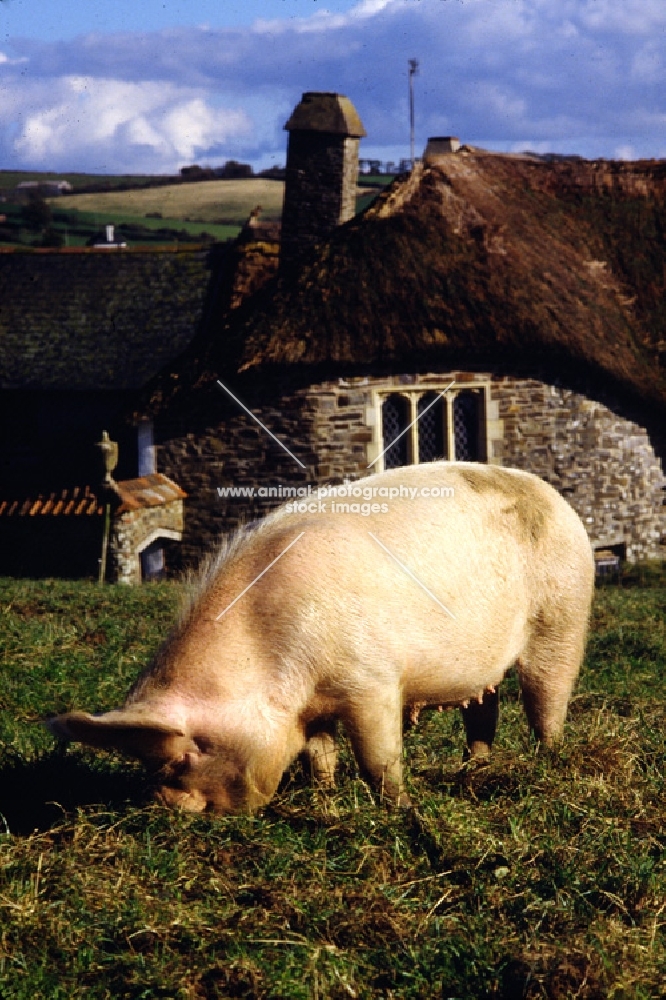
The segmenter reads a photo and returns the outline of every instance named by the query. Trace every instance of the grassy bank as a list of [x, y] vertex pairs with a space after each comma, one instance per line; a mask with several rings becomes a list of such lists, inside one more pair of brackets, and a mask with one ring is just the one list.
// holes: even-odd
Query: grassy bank
[[561, 753], [537, 754], [529, 742], [514, 678], [503, 685], [502, 719], [492, 764], [475, 770], [461, 768], [462, 726], [458, 713], [431, 714], [406, 736], [408, 780], [416, 811], [399, 814], [373, 804], [346, 751], [336, 794], [313, 791], [296, 764], [273, 803], [257, 817], [220, 819], [172, 814], [148, 802], [141, 768], [115, 757], [76, 749], [58, 752], [45, 730], [30, 721], [72, 706], [100, 710], [117, 704], [169, 625], [178, 596], [173, 583], [132, 589], [57, 582], [0, 581], [0, 807], [5, 832], [0, 835], [0, 998], [47, 998], [384, 997], [503, 998], [658, 998], [666, 980], [666, 798], [664, 789], [666, 634], [666, 593], [663, 578], [642, 578], [599, 590], [588, 654]]

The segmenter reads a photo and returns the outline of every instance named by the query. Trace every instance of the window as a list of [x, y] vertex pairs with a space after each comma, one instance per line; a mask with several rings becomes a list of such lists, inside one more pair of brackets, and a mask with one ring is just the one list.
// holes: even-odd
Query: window
[[473, 388], [452, 388], [442, 396], [445, 385], [440, 389], [408, 389], [378, 394], [380, 416], [382, 463], [384, 469], [445, 459], [482, 462], [487, 461], [486, 420], [486, 386], [476, 384]]
[[411, 411], [409, 399], [399, 394], [392, 394], [386, 398], [382, 404], [382, 434], [386, 451], [384, 455], [384, 468], [391, 468], [406, 465], [411, 463], [409, 447], [408, 434], [402, 433], [409, 424], [411, 416]]

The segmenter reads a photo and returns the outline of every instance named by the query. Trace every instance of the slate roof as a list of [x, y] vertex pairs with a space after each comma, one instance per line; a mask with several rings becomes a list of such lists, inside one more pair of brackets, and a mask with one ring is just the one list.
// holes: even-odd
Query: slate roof
[[112, 254], [92, 250], [76, 253], [58, 250], [39, 253], [0, 253], [0, 389], [48, 389], [53, 390], [138, 389], [186, 348], [200, 328], [211, 274], [206, 250], [150, 251], [119, 250]]

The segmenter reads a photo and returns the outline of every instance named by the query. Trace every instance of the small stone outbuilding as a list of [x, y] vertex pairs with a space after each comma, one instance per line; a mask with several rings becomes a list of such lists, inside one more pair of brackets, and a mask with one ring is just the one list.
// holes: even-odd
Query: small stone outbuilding
[[183, 501], [187, 494], [174, 482], [162, 474], [155, 473], [134, 479], [122, 481], [116, 484], [116, 492], [119, 503], [113, 511], [109, 548], [113, 579], [118, 583], [137, 584], [143, 580], [158, 578], [164, 571], [162, 548], [164, 540], [181, 541], [183, 532]]

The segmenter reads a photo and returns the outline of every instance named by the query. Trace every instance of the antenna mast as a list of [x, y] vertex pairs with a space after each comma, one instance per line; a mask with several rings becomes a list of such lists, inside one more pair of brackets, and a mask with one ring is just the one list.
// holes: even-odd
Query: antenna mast
[[414, 119], [414, 95], [413, 78], [418, 72], [419, 64], [417, 59], [409, 59], [408, 62], [409, 67], [408, 71], [409, 93], [410, 132], [410, 156], [411, 168], [414, 169], [415, 157], [415, 142]]

